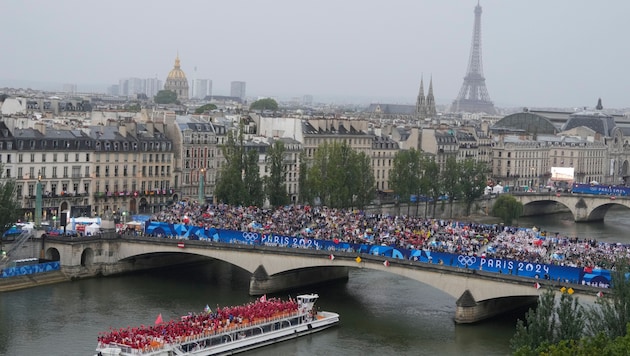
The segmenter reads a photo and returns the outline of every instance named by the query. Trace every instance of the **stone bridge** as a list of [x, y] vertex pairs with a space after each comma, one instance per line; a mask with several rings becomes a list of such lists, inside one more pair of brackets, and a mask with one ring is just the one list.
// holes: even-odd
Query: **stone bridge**
[[524, 207], [522, 216], [530, 216], [551, 214], [560, 212], [569, 211], [572, 213], [575, 222], [584, 222], [603, 221], [608, 210], [614, 206], [622, 206], [630, 209], [630, 198], [626, 197], [614, 197], [599, 195], [564, 193], [514, 193], [513, 196], [522, 203]]
[[[535, 289], [535, 279], [446, 266], [435, 263], [428, 263], [346, 252], [334, 252], [334, 259], [329, 251], [320, 250], [217, 243], [202, 241], [177, 240], [153, 238], [66, 239], [48, 237], [45, 242], [42, 251], [47, 259], [59, 260], [63, 272], [71, 278], [78, 278], [115, 274], [211, 259], [223, 261], [239, 267], [251, 273], [249, 293], [255, 295], [285, 291], [337, 279], [347, 279], [349, 269], [354, 268], [376, 270], [399, 275], [434, 287], [456, 298], [455, 321], [459, 323], [473, 323], [518, 308], [535, 304], [547, 285], [557, 291], [561, 288], [560, 282], [544, 280], [538, 281], [544, 288]], [[592, 287], [577, 285], [570, 285], [578, 293], [582, 293], [586, 299], [593, 299], [598, 290]]]

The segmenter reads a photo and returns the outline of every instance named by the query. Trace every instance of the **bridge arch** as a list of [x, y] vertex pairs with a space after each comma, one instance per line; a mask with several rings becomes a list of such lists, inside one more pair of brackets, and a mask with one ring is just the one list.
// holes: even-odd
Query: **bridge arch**
[[81, 254], [81, 260], [80, 265], [83, 267], [88, 267], [92, 265], [94, 261], [94, 251], [93, 249], [88, 247], [83, 250]]
[[59, 251], [57, 248], [51, 247], [47, 249], [46, 248], [45, 257], [48, 260], [55, 261], [59, 261], [61, 260], [61, 256]]
[[576, 222], [603, 221], [610, 208], [614, 206], [621, 206], [630, 209], [630, 197], [621, 197], [590, 194], [557, 193], [553, 194], [537, 193], [529, 193], [527, 194], [513, 194], [514, 197], [522, 203], [524, 208], [521, 216], [529, 216], [553, 214], [563, 212], [570, 212]]

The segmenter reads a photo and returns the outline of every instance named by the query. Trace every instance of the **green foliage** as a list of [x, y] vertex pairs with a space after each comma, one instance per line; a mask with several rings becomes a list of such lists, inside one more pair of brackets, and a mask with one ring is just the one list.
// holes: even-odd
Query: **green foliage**
[[255, 148], [247, 151], [245, 158], [244, 173], [243, 183], [244, 183], [246, 194], [243, 198], [244, 205], [257, 206], [263, 206], [264, 195], [263, 184], [260, 174], [258, 165], [259, 153]]
[[322, 205], [339, 208], [364, 207], [374, 196], [374, 179], [369, 157], [363, 153], [356, 152], [345, 143], [324, 143], [318, 147], [304, 179], [306, 187], [304, 191], [311, 199], [319, 198]]
[[551, 290], [547, 290], [541, 295], [536, 309], [530, 309], [526, 315], [526, 322], [519, 319], [516, 326], [516, 333], [510, 342], [511, 346], [516, 352], [517, 355], [536, 355], [535, 351], [539, 346], [548, 344], [553, 342], [554, 331], [556, 320], [554, 316], [555, 293]]
[[506, 194], [500, 194], [494, 204], [492, 208], [492, 214], [493, 216], [501, 218], [504, 224], [511, 225], [513, 220], [517, 218], [522, 214], [523, 210], [523, 204], [517, 200], [512, 195]]
[[299, 176], [298, 179], [299, 193], [298, 202], [306, 203], [313, 200], [314, 197], [312, 196], [311, 192], [307, 183], [307, 172], [308, 170], [306, 154], [303, 150], [300, 154]]
[[420, 186], [421, 169], [421, 152], [413, 148], [411, 149], [398, 151], [394, 157], [392, 170], [390, 171], [389, 182], [389, 186], [398, 196], [400, 201], [405, 202], [409, 202], [410, 196], [413, 194], [417, 194]]
[[202, 114], [209, 111], [216, 110], [217, 108], [218, 107], [214, 104], [210, 104], [210, 103], [199, 107], [193, 112], [196, 114]]
[[126, 109], [131, 112], [140, 112], [141, 108], [140, 104], [136, 103], [133, 104], [128, 106]]
[[[1, 236], [16, 223], [21, 216], [22, 212], [21, 204], [17, 196], [15, 180], [9, 177], [3, 177], [2, 175], [4, 171], [4, 165], [0, 164], [0, 236]], [[2, 243], [0, 238], [0, 251], [2, 248]]]
[[286, 166], [284, 164], [284, 157], [286, 150], [282, 141], [275, 141], [269, 149], [265, 158], [267, 164], [270, 170], [270, 175], [266, 177], [264, 182], [265, 190], [265, 194], [272, 206], [276, 207], [288, 204], [290, 200], [286, 189], [285, 178], [287, 170]]
[[467, 159], [460, 163], [460, 172], [459, 177], [462, 177], [459, 181], [460, 189], [459, 189], [462, 195], [462, 198], [466, 205], [467, 214], [470, 214], [470, 210], [474, 202], [483, 195], [487, 180], [487, 166], [482, 162], [477, 162], [471, 159]]
[[602, 332], [608, 337], [612, 339], [617, 337], [626, 335], [627, 327], [630, 322], [630, 283], [626, 277], [630, 270], [627, 260], [619, 258], [611, 272], [612, 282], [612, 286], [604, 298], [598, 298], [596, 305], [589, 314], [589, 331], [594, 334], [598, 332]]
[[158, 104], [172, 104], [179, 103], [177, 99], [177, 94], [174, 92], [170, 90], [160, 90], [156, 95], [154, 98], [154, 102]]
[[277, 111], [278, 109], [278, 104], [274, 99], [270, 98], [263, 98], [265, 99], [261, 99], [254, 102], [250, 105], [250, 110], [255, 111], [262, 111], [266, 110]]
[[627, 318], [630, 304], [630, 295], [628, 291], [630, 287], [630, 281], [625, 277], [629, 270], [627, 261], [620, 260], [612, 274], [612, 285], [605, 297], [598, 299], [595, 306], [585, 309], [579, 305], [577, 299], [568, 294], [563, 294], [558, 305], [554, 307], [553, 293], [550, 289], [542, 295], [537, 309], [528, 311], [525, 324], [521, 319], [517, 323], [517, 330], [511, 341], [511, 345], [515, 355], [525, 356], [534, 355], [565, 356], [582, 356], [599, 355], [620, 356], [629, 354], [630, 346], [630, 323]]
[[458, 163], [455, 156], [449, 156], [446, 161], [443, 171], [441, 173], [441, 179], [443, 186], [443, 192], [448, 196], [448, 200], [450, 204], [450, 214], [452, 217], [452, 203], [454, 199], [460, 195], [461, 189], [461, 185], [460, 183], [462, 179], [468, 179], [468, 177], [461, 177], [461, 167]]
[[226, 143], [222, 147], [222, 151], [227, 163], [220, 170], [215, 190], [216, 197], [222, 202], [233, 205], [247, 205], [262, 206], [264, 198], [263, 182], [260, 176], [258, 164], [259, 153], [256, 149], [246, 150], [244, 145], [243, 126], [241, 123], [237, 139], [232, 131], [228, 132]]

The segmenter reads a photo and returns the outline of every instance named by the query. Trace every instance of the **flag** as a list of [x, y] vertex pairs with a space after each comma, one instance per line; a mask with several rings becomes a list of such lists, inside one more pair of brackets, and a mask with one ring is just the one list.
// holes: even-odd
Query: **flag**
[[389, 267], [390, 263], [389, 261], [385, 260], [383, 263], [384, 266]]
[[534, 285], [534, 286], [536, 289], [540, 289], [541, 286], [537, 281]]
[[177, 245], [178, 248], [184, 248], [185, 246], [184, 242], [179, 242]]
[[600, 298], [604, 296], [603, 292], [601, 291], [600, 291], [595, 295]]
[[159, 324], [163, 323], [163, 321], [161, 313], [157, 316], [157, 317], [155, 321], [155, 325], [159, 325]]
[[209, 305], [206, 305], [204, 309], [204, 312], [209, 313], [211, 313], [211, 309], [210, 309]]
[[329, 257], [330, 260], [334, 260], [335, 258], [336, 257], [332, 254], [330, 254]]
[[261, 301], [259, 302], [265, 302], [267, 301], [266, 294], [262, 296], [261, 296], [259, 300]]

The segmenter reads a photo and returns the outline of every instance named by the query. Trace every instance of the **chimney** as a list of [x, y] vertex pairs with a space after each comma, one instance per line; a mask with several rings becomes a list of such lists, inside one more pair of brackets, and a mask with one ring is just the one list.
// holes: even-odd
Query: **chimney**
[[38, 131], [43, 135], [45, 136], [46, 134], [46, 126], [44, 122], [43, 122], [40, 121], [35, 123], [34, 128]]
[[127, 129], [126, 125], [122, 124], [120, 126], [119, 124], [118, 130], [121, 136], [126, 137], [127, 137]]

